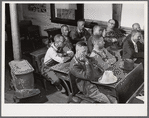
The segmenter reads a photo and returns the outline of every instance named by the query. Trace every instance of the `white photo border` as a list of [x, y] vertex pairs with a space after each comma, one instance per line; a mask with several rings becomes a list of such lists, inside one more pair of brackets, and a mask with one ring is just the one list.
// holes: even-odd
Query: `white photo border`
[[63, 116], [89, 116], [93, 117], [100, 116], [147, 116], [147, 105], [148, 105], [147, 101], [147, 97], [148, 89], [147, 91], [148, 83], [147, 76], [148, 70], [147, 72], [148, 66], [148, 39], [148, 1], [93, 1], [62, 1], [45, 1], [39, 2], [41, 1], [36, 1], [36, 3], [48, 3], [46, 4], [55, 3], [99, 3], [103, 4], [112, 3], [130, 3], [128, 4], [134, 3], [138, 4], [142, 3], [145, 5], [144, 9], [145, 9], [144, 13], [145, 15], [144, 20], [145, 26], [144, 24], [145, 38], [145, 62], [144, 71], [145, 69], [144, 75], [145, 79], [144, 83], [145, 91], [145, 103], [143, 104], [108, 104], [110, 105], [104, 104], [40, 104], [9, 104], [4, 102], [4, 99], [5, 71], [5, 30], [4, 32], [5, 26], [5, 3], [35, 3], [35, 1], [2, 1], [2, 48], [1, 52], [2, 56], [1, 69], [2, 67], [1, 90], [1, 116], [35, 116], [54, 116], [54, 117], [58, 116], [62, 117]]

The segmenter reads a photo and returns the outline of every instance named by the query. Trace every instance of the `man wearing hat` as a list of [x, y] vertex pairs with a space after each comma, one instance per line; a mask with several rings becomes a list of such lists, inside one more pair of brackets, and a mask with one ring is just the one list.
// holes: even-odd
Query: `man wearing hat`
[[141, 61], [144, 66], [144, 41], [142, 37], [141, 39], [142, 35], [141, 32], [138, 30], [132, 30], [131, 35], [131, 36], [126, 37], [126, 39], [123, 45], [123, 53], [122, 58], [125, 59], [131, 59], [135, 61], [135, 63], [141, 63]]
[[70, 73], [75, 77], [72, 79], [76, 79], [76, 82], [79, 90], [85, 94], [86, 96], [91, 98], [95, 100], [96, 101], [104, 103], [117, 103], [116, 94], [115, 92], [108, 91], [101, 87], [102, 88], [99, 88], [94, 84], [88, 81], [84, 81], [83, 79], [93, 81], [98, 81], [98, 79], [103, 73], [103, 71], [101, 67], [99, 66], [98, 65], [93, 58], [89, 57], [87, 57], [87, 52], [88, 52], [86, 43], [82, 41], [83, 42], [78, 42], [76, 45], [76, 53], [74, 57], [71, 61], [70, 66]]

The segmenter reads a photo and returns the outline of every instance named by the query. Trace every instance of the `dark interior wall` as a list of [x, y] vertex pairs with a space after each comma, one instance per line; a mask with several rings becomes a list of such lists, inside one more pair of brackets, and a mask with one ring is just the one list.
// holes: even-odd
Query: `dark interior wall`
[[10, 13], [9, 4], [5, 4], [5, 10], [6, 8], [5, 13], [6, 14], [5, 17], [6, 19], [5, 24], [10, 24]]
[[[42, 13], [35, 11], [37, 12], [31, 11], [28, 9], [28, 5], [27, 4], [23, 4], [21, 5], [20, 3], [20, 7], [21, 6], [23, 10], [22, 12], [24, 20], [31, 20], [34, 26], [35, 25], [39, 25], [40, 27], [41, 35], [46, 36], [48, 36], [46, 32], [43, 30], [50, 28], [57, 27], [55, 28], [60, 28], [62, 24], [56, 23], [52, 23], [50, 19], [51, 19], [50, 6], [50, 4], [46, 4], [46, 12]], [[71, 31], [74, 27], [75, 26], [69, 26], [70, 28]]]

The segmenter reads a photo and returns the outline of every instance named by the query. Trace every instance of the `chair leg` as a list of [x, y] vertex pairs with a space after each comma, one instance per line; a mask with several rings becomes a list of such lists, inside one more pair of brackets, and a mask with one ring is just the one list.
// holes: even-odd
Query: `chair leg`
[[72, 93], [70, 93], [68, 97], [67, 103], [71, 103], [73, 101], [72, 98]]
[[68, 85], [65, 80], [62, 80], [61, 78], [61, 80], [64, 84], [66, 88], [68, 95], [69, 96], [71, 94], [70, 89]]
[[48, 80], [44, 79], [43, 78], [43, 82], [45, 90], [47, 91], [47, 87], [46, 82]]

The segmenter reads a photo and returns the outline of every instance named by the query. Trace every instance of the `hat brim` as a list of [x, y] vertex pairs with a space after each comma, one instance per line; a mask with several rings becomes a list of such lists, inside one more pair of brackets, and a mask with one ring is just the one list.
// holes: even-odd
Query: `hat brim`
[[100, 84], [104, 84], [107, 85], [116, 83], [118, 80], [116, 76], [113, 76], [113, 81], [109, 82], [103, 82], [101, 81], [103, 76], [101, 76], [98, 81]]

